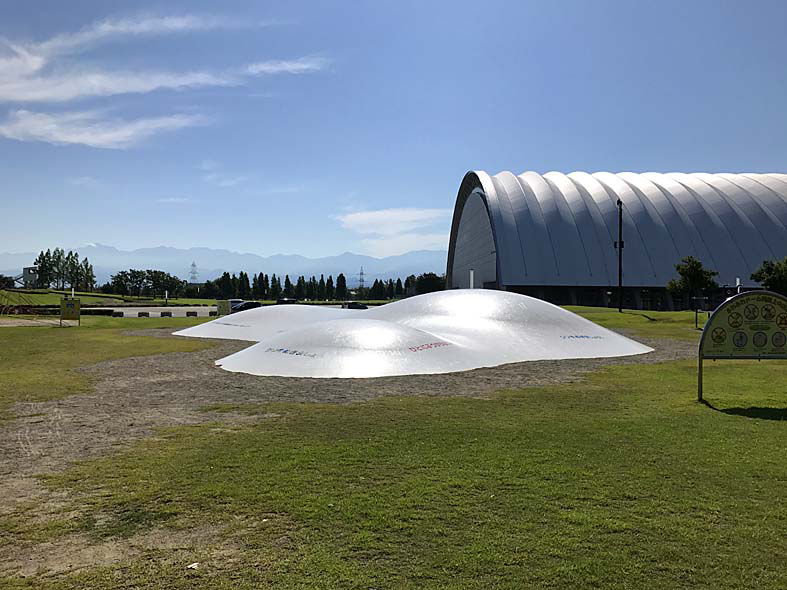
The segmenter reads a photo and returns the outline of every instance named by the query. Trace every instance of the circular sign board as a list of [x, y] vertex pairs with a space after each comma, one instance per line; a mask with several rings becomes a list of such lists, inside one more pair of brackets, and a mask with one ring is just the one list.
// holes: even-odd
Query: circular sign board
[[787, 359], [787, 297], [768, 291], [748, 291], [734, 296], [722, 303], [713, 313], [706, 324], [699, 345], [699, 354], [701, 358], [712, 359], [744, 358], [755, 359]]

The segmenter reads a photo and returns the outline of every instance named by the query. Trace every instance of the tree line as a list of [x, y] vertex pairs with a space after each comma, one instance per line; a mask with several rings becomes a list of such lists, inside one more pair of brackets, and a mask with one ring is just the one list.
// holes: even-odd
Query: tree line
[[[715, 291], [720, 288], [714, 277], [720, 274], [714, 270], [705, 268], [701, 261], [691, 256], [686, 256], [675, 267], [680, 278], [670, 280], [667, 286], [667, 290], [677, 295], [700, 296], [704, 293]], [[765, 260], [757, 270], [750, 275], [751, 279], [758, 282], [766, 289], [787, 296], [787, 257], [782, 261]]]
[[189, 284], [178, 277], [159, 270], [149, 270], [129, 269], [110, 276], [110, 281], [101, 287], [102, 293], [145, 297], [176, 298], [188, 294]]
[[37, 268], [36, 288], [54, 288], [58, 289], [73, 288], [80, 291], [93, 291], [97, 282], [92, 266], [87, 257], [81, 260], [78, 252], [70, 251], [66, 252], [60, 247], [53, 250], [41, 251], [33, 263]]
[[[213, 281], [206, 281], [200, 292], [201, 297], [224, 299], [234, 298], [260, 300], [275, 300], [281, 298], [290, 298], [319, 301], [349, 299], [351, 290], [347, 286], [346, 278], [342, 272], [334, 279], [331, 274], [326, 278], [322, 273], [318, 280], [316, 275], [308, 278], [299, 275], [293, 283], [287, 273], [283, 279], [274, 273], [270, 275], [263, 273], [249, 275], [241, 270], [237, 275], [226, 272]], [[355, 298], [360, 299], [387, 300], [399, 298], [412, 294], [418, 294], [445, 289], [445, 278], [432, 273], [425, 273], [419, 276], [411, 275], [402, 279], [375, 280], [371, 287], [353, 289]]]

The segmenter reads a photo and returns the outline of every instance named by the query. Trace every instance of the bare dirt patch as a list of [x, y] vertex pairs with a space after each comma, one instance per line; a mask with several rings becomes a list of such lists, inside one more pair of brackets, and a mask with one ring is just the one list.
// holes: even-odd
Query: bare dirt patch
[[[655, 349], [652, 353], [632, 357], [525, 362], [458, 373], [359, 379], [323, 379], [263, 377], [227, 372], [215, 366], [214, 361], [251, 345], [247, 342], [217, 341], [211, 349], [195, 352], [166, 354], [108, 361], [80, 369], [95, 380], [94, 392], [47, 402], [17, 404], [13, 409], [17, 418], [0, 423], [0, 518], [24, 514], [24, 518], [53, 518], [63, 500], [40, 485], [34, 475], [64, 470], [73, 461], [109, 455], [140, 439], [152, 436], [157, 428], [219, 421], [231, 428], [247, 423], [266, 420], [266, 416], [204, 412], [199, 409], [210, 405], [275, 402], [296, 402], [349, 403], [385, 396], [419, 395], [484, 397], [500, 390], [574, 382], [583, 378], [586, 373], [606, 366], [653, 363], [690, 358], [695, 354], [695, 344], [678, 340], [637, 338]], [[71, 536], [44, 547], [47, 558], [20, 546], [3, 548], [0, 569], [31, 572], [33, 568], [62, 572], [63, 563], [90, 564], [113, 563], [137, 554], [145, 546], [113, 541], [97, 545], [80, 536]], [[170, 329], [134, 330], [134, 334], [171, 339]]]

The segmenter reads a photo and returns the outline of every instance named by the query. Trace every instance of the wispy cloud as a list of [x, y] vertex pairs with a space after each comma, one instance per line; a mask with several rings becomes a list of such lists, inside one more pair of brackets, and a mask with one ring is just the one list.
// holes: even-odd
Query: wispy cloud
[[32, 47], [40, 55], [51, 56], [71, 54], [83, 51], [100, 42], [130, 36], [179, 33], [179, 32], [202, 31], [224, 28], [237, 28], [245, 25], [242, 21], [214, 15], [184, 15], [180, 16], [151, 16], [132, 19], [109, 19], [94, 23], [77, 32], [60, 34]]
[[248, 66], [246, 70], [249, 74], [255, 75], [268, 74], [299, 74], [315, 72], [324, 69], [329, 63], [329, 59], [318, 57], [304, 57], [299, 59], [289, 60], [271, 60], [255, 63]]
[[68, 112], [55, 115], [18, 110], [11, 113], [7, 120], [0, 124], [0, 136], [25, 141], [41, 141], [57, 145], [78, 144], [99, 148], [120, 149], [131, 147], [160, 132], [180, 129], [204, 123], [204, 118], [197, 116], [180, 114], [158, 117], [136, 119], [131, 121], [105, 118], [103, 113], [92, 111]]
[[337, 216], [343, 227], [352, 231], [363, 234], [393, 235], [400, 234], [415, 229], [429, 226], [439, 221], [443, 221], [450, 218], [451, 210], [447, 209], [397, 208], [379, 210], [355, 212]]
[[229, 175], [223, 172], [219, 163], [213, 160], [203, 160], [199, 168], [203, 171], [202, 181], [224, 188], [236, 186], [247, 180], [247, 176], [241, 175]]
[[151, 72], [121, 72], [74, 71], [39, 77], [19, 77], [11, 79], [0, 78], [0, 101], [15, 102], [65, 102], [80, 98], [133, 93], [146, 93], [161, 89], [179, 89], [207, 86], [229, 86], [239, 84], [239, 80], [203, 72], [181, 73]]
[[89, 97], [134, 93], [145, 93], [160, 89], [178, 89], [209, 86], [224, 86], [241, 85], [248, 76], [285, 74], [302, 74], [322, 70], [328, 63], [328, 59], [320, 57], [304, 57], [291, 60], [273, 60], [257, 62], [242, 68], [234, 68], [224, 72], [197, 71], [180, 73], [156, 71], [101, 71], [86, 66], [62, 65], [57, 61], [66, 55], [83, 52], [100, 43], [127, 36], [162, 34], [244, 26], [240, 21], [214, 16], [181, 16], [177, 17], [152, 17], [135, 20], [108, 20], [96, 23], [78, 32], [58, 35], [42, 43], [22, 44], [0, 39], [0, 45], [5, 47], [5, 55], [0, 57], [0, 101], [15, 102], [60, 102]]
[[[443, 248], [447, 246], [448, 234], [447, 225], [453, 212], [449, 209], [405, 208], [393, 208], [380, 210], [353, 212], [336, 216], [343, 228], [362, 235], [360, 243], [365, 253], [375, 256], [390, 256], [413, 250]], [[435, 230], [440, 226], [446, 226], [445, 230], [440, 232]]]
[[[0, 102], [15, 103], [60, 103], [83, 99], [134, 93], [141, 94], [161, 90], [181, 90], [204, 87], [223, 87], [244, 85], [253, 77], [265, 75], [302, 74], [318, 71], [328, 64], [327, 58], [306, 57], [289, 60], [269, 60], [216, 72], [195, 70], [185, 72], [149, 71], [143, 70], [131, 71], [98, 69], [86, 63], [76, 63], [68, 57], [89, 51], [99, 44], [125, 38], [149, 35], [163, 35], [228, 28], [269, 26], [275, 22], [248, 22], [216, 15], [185, 15], [181, 16], [151, 16], [123, 19], [110, 19], [94, 23], [76, 32], [62, 33], [40, 42], [21, 43], [0, 38]], [[6, 121], [0, 123], [0, 132], [3, 136], [24, 141], [45, 141], [58, 144], [80, 143], [95, 147], [122, 148], [131, 146], [156, 133], [194, 125], [200, 118], [178, 114], [124, 121], [105, 120], [95, 111], [63, 113], [34, 113], [27, 110], [12, 111]], [[216, 177], [213, 182], [222, 186], [232, 186], [246, 179], [241, 177]]]

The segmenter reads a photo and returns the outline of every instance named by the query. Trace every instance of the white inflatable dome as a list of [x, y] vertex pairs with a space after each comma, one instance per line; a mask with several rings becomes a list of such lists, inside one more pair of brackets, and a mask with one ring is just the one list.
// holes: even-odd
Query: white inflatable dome
[[304, 305], [268, 306], [237, 313], [176, 332], [180, 336], [244, 340], [257, 343], [248, 348], [215, 362], [225, 370], [259, 375], [328, 378], [336, 377], [355, 378], [418, 374], [444, 373], [532, 360], [614, 357], [647, 353], [652, 349], [547, 302], [515, 293], [479, 289], [443, 291], [414, 297], [367, 310], [346, 310]]

